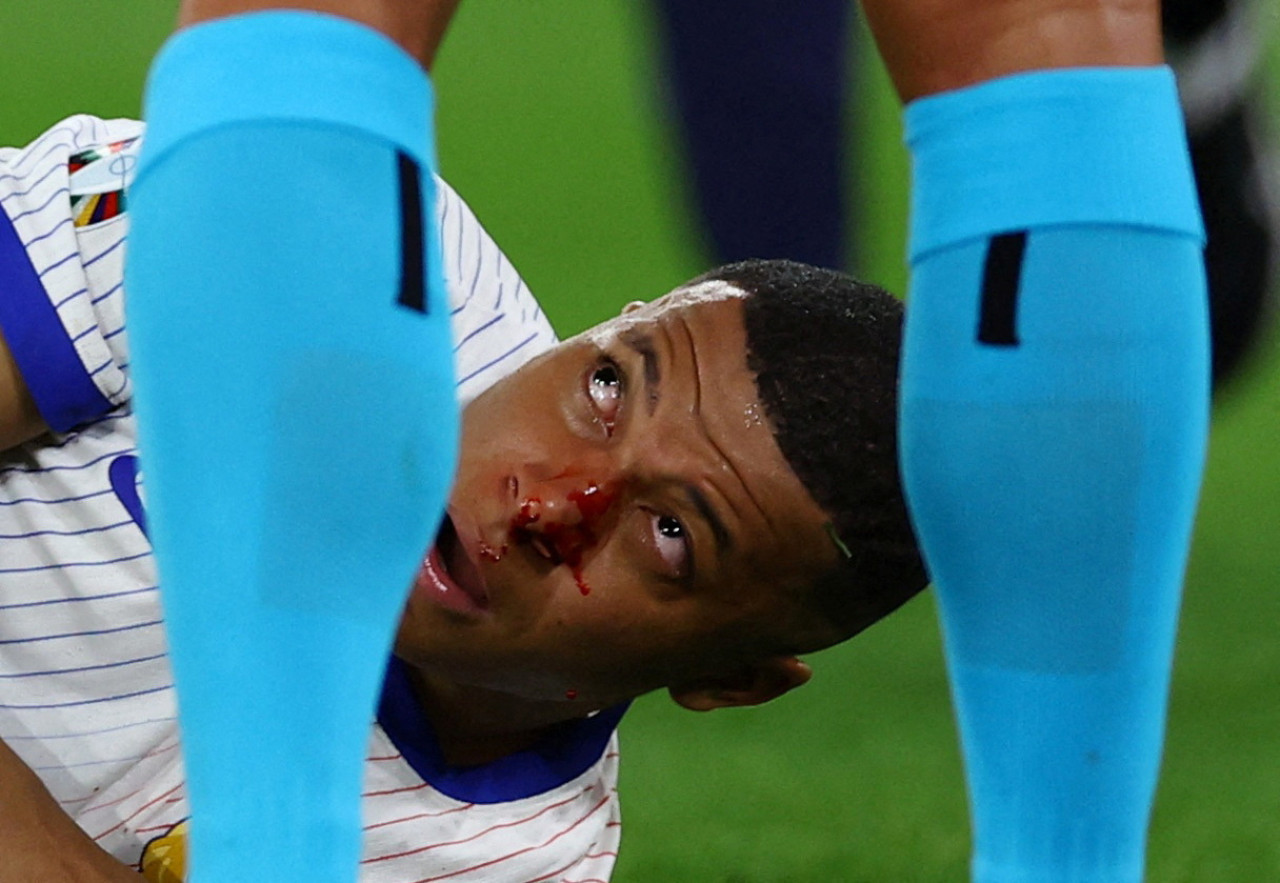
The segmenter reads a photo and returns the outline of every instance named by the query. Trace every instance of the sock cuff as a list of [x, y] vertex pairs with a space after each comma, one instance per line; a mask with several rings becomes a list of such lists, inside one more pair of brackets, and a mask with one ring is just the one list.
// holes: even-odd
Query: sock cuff
[[144, 149], [151, 165], [142, 164], [140, 177], [169, 150], [185, 138], [222, 125], [253, 121], [316, 122], [352, 127], [384, 139], [412, 156], [422, 167], [434, 169], [433, 96], [430, 80], [422, 67], [396, 43], [374, 29], [340, 17], [302, 11], [275, 11], [239, 15], [200, 24], [179, 32], [166, 43], [151, 66], [144, 102], [148, 130]]
[[1204, 233], [1174, 75], [1168, 67], [1071, 68], [1023, 73], [912, 101], [905, 113], [905, 137], [913, 157], [913, 175], [910, 254], [913, 262], [932, 251], [961, 241], [1034, 226], [1102, 222], [1164, 229], [1203, 240]]

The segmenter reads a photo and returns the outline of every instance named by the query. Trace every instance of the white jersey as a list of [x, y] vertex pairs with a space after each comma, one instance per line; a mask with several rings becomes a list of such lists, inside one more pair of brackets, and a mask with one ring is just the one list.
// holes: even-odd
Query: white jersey
[[[147, 541], [133, 419], [122, 273], [128, 223], [126, 195], [143, 132], [141, 123], [77, 116], [62, 122], [24, 149], [0, 149], [0, 329], [52, 433], [0, 454], [0, 735], [43, 780], [53, 796], [90, 836], [120, 860], [139, 867], [154, 882], [182, 879], [187, 807], [170, 674], [151, 550]], [[458, 771], [442, 764], [429, 724], [412, 698], [402, 670], [391, 665], [365, 767], [363, 882], [608, 880], [619, 841], [615, 727], [620, 711], [603, 712], [558, 739], [484, 767]], [[437, 211], [451, 306], [460, 402], [465, 401], [556, 342], [550, 325], [514, 269], [456, 193], [439, 181]], [[270, 877], [273, 832], [262, 831], [262, 865], [249, 875]]]

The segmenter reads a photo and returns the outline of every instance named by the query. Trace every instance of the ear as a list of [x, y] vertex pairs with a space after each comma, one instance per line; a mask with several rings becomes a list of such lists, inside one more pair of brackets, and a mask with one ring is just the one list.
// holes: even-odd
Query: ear
[[685, 684], [669, 686], [669, 692], [674, 701], [685, 708], [696, 711], [708, 711], [716, 708], [745, 706], [762, 704], [808, 682], [812, 675], [812, 670], [806, 663], [793, 656], [770, 658], [753, 663], [728, 674], [703, 678]]
[[635, 311], [645, 306], [647, 302], [640, 300], [636, 300], [628, 303], [623, 307], [621, 315], [625, 315]]

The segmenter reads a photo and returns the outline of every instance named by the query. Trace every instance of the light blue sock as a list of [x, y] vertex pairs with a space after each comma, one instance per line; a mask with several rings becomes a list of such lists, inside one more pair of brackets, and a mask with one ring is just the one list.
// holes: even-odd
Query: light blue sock
[[908, 138], [915, 160], [911, 298], [908, 310], [902, 384], [902, 461], [911, 510], [938, 593], [948, 663], [964, 749], [974, 829], [973, 879], [984, 883], [1134, 883], [1142, 878], [1147, 827], [1158, 771], [1179, 599], [1206, 443], [1208, 411], [1207, 311], [1200, 220], [1172, 74], [1160, 68], [1067, 70], [1021, 75], [917, 101], [907, 111]]
[[172, 38], [153, 66], [145, 105], [149, 126], [138, 178], [129, 196], [132, 221], [126, 282], [145, 492], [178, 691], [190, 803], [192, 883], [239, 881], [266, 856], [272, 881], [355, 880], [359, 852], [361, 775], [379, 683], [409, 584], [438, 526], [456, 461], [457, 423], [450, 333], [433, 209], [431, 87], [421, 68], [389, 40], [349, 21], [306, 13], [262, 13], [202, 25]]

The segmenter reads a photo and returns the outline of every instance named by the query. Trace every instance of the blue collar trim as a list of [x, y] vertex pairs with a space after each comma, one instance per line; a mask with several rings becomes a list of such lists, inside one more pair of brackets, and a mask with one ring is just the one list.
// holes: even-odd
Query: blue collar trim
[[473, 767], [450, 767], [443, 760], [433, 727], [414, 695], [405, 663], [393, 656], [389, 663], [377, 715], [378, 723], [405, 759], [423, 780], [449, 797], [470, 803], [491, 804], [524, 799], [556, 788], [583, 774], [602, 756], [617, 725], [629, 703], [625, 703], [603, 710], [593, 717], [572, 721], [554, 729], [530, 748], [489, 763]]

